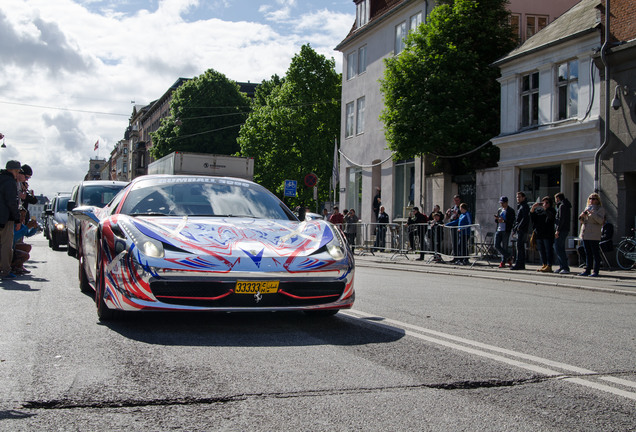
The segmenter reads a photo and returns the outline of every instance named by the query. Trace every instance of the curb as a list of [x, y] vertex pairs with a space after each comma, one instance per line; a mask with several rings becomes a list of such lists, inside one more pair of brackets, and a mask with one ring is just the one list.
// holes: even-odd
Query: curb
[[[383, 268], [391, 270], [399, 270], [407, 267], [409, 271], [415, 271], [419, 273], [476, 278], [491, 280], [516, 282], [573, 289], [592, 291], [614, 294], [636, 296], [636, 289], [630, 290], [617, 288], [594, 286], [587, 286], [573, 283], [569, 281], [558, 281], [546, 279], [554, 276], [539, 273], [537, 278], [527, 279], [525, 273], [514, 273], [520, 277], [513, 277], [508, 273], [491, 274], [492, 268], [484, 269], [474, 267], [469, 269], [450, 265], [444, 269], [438, 268], [432, 269], [429, 265], [423, 264], [390, 262], [385, 260], [356, 256], [356, 266], [362, 267]], [[622, 277], [603, 276], [594, 280], [619, 283], [632, 280], [632, 278], [626, 277]], [[559, 276], [559, 278], [564, 278], [573, 279], [573, 277], [565, 276]], [[488, 270], [489, 274], [485, 274]]]

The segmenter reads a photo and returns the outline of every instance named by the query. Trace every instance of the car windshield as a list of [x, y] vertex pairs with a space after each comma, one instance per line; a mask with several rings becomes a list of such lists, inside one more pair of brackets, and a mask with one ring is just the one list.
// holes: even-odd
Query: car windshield
[[141, 180], [134, 185], [124, 200], [120, 213], [131, 215], [156, 215], [236, 217], [246, 217], [289, 220], [294, 220], [294, 216], [280, 200], [262, 186], [249, 182], [231, 179], [208, 177], [185, 178], [181, 177], [172, 177]]
[[66, 212], [67, 206], [68, 200], [69, 202], [69, 197], [58, 197], [57, 201], [56, 202], [56, 207], [55, 211], [58, 212]]
[[81, 205], [87, 205], [100, 207], [104, 207], [119, 191], [125, 187], [125, 185], [106, 184], [104, 185], [89, 185], [85, 186], [83, 193]]

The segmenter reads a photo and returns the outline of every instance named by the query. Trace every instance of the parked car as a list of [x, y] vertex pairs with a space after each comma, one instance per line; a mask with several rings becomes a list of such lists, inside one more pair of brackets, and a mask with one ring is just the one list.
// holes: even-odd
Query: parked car
[[67, 203], [70, 197], [70, 194], [66, 193], [64, 194], [59, 194], [54, 197], [49, 207], [46, 211], [47, 219], [47, 226], [49, 245], [53, 250], [58, 250], [60, 245], [66, 245], [68, 242], [68, 238], [66, 229], [67, 223]]
[[82, 234], [79, 262], [80, 289], [85, 292], [95, 291], [98, 317], [102, 320], [112, 319], [120, 311], [299, 311], [322, 315], [331, 315], [354, 304], [354, 259], [341, 234], [332, 224], [322, 220], [300, 222], [276, 196], [262, 186], [247, 180], [221, 177], [149, 175], [136, 178], [105, 207], [81, 206], [73, 210], [74, 216], [87, 222]]
[[67, 253], [71, 256], [77, 256], [77, 252], [79, 247], [79, 241], [81, 238], [81, 226], [80, 221], [76, 219], [72, 212], [75, 207], [89, 205], [102, 208], [122, 189], [128, 184], [128, 182], [104, 180], [93, 180], [91, 181], [84, 181], [74, 187], [71, 193], [71, 197], [67, 205], [68, 217], [67, 231], [68, 233], [68, 246]]

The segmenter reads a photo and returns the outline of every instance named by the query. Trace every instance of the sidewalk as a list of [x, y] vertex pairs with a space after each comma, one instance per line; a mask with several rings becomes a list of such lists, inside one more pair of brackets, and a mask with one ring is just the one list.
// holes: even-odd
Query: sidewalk
[[472, 266], [462, 266], [452, 264], [448, 261], [441, 263], [428, 262], [431, 255], [426, 255], [424, 261], [416, 261], [420, 254], [410, 253], [406, 255], [380, 252], [363, 252], [355, 251], [355, 258], [357, 267], [370, 267], [414, 271], [422, 273], [470, 277], [506, 281], [512, 281], [535, 284], [614, 293], [625, 295], [636, 295], [636, 270], [624, 271], [619, 269], [607, 270], [601, 268], [600, 277], [596, 278], [577, 276], [583, 269], [576, 267], [571, 268], [572, 273], [567, 275], [542, 273], [537, 271], [541, 265], [526, 265], [526, 270], [518, 270], [514, 271], [507, 268], [498, 269], [498, 260], [491, 261], [490, 266], [486, 260], [469, 259]]

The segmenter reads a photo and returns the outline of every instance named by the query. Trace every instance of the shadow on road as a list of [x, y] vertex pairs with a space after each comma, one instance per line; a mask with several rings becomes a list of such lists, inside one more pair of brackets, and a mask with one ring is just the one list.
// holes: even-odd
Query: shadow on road
[[299, 312], [253, 313], [191, 313], [136, 312], [127, 315], [119, 321], [102, 324], [125, 337], [146, 343], [173, 346], [229, 346], [252, 347], [329, 345], [361, 345], [394, 342], [404, 337], [404, 331], [373, 328], [361, 322], [345, 316], [311, 317]]

